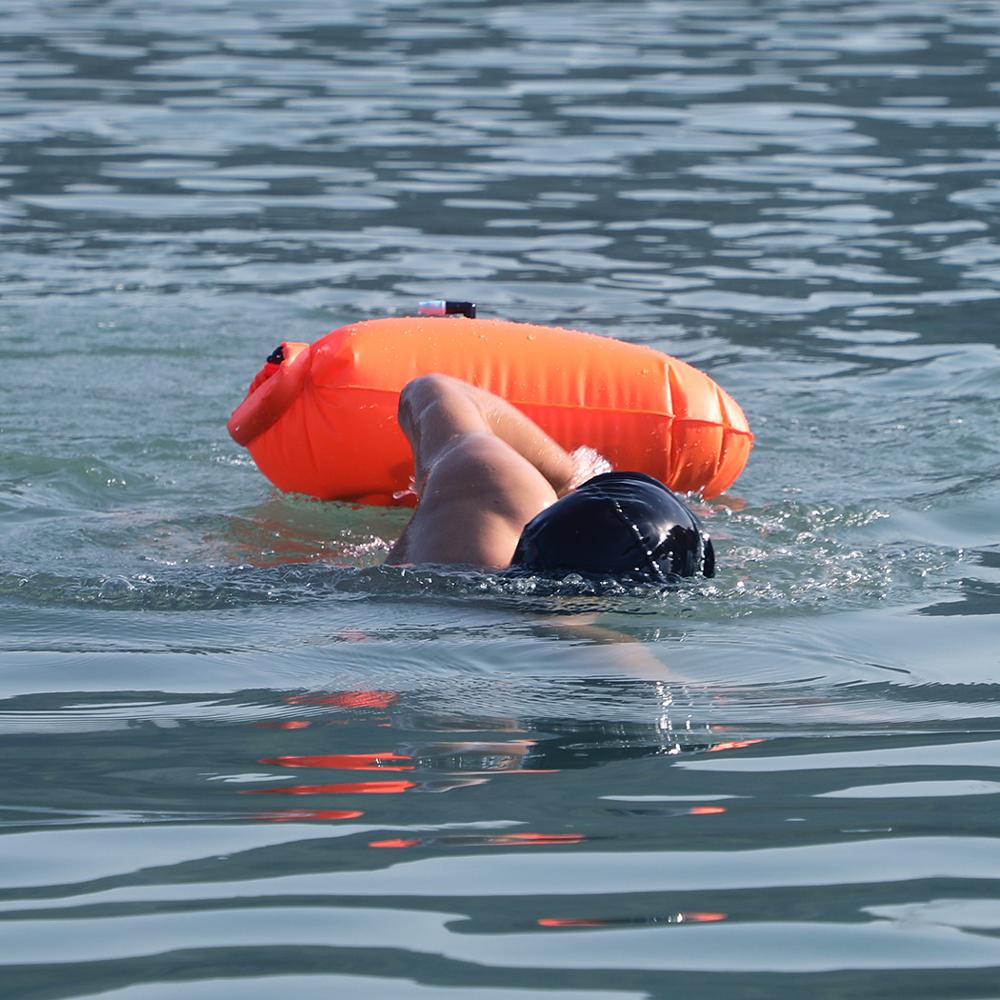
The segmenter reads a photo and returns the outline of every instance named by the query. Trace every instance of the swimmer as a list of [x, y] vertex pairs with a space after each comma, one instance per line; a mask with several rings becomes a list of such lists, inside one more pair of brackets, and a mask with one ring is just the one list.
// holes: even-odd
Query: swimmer
[[389, 565], [460, 565], [493, 570], [513, 569], [544, 576], [584, 575], [662, 582], [698, 574], [714, 576], [714, 547], [694, 514], [662, 483], [639, 472], [604, 472], [578, 483], [579, 463], [525, 415], [499, 397], [454, 378], [433, 373], [410, 381], [401, 392], [397, 417], [413, 451], [418, 508], [386, 559]]

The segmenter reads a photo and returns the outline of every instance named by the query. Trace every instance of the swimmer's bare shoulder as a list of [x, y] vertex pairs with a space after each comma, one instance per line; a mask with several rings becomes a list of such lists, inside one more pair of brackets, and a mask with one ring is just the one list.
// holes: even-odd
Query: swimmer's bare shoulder
[[500, 398], [447, 375], [427, 375], [409, 382], [400, 397], [399, 422], [413, 449], [420, 502], [408, 526], [387, 557], [389, 565], [416, 564], [463, 565], [495, 569], [508, 567], [523, 526], [567, 488], [574, 472], [571, 457], [528, 418]]

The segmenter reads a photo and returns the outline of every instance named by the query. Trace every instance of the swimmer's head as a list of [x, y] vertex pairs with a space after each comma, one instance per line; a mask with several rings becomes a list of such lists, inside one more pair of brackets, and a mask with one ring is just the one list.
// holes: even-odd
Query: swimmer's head
[[714, 547], [695, 515], [676, 495], [656, 479], [638, 472], [611, 472], [594, 477], [541, 512], [524, 527], [510, 566], [544, 576], [575, 574], [663, 582], [703, 573], [707, 578], [715, 575]]

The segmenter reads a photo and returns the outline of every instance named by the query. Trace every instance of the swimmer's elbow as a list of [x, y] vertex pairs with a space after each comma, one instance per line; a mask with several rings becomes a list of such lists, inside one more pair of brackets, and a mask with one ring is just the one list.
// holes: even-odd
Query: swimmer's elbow
[[420, 445], [435, 450], [445, 443], [453, 435], [485, 430], [486, 425], [472, 387], [456, 378], [437, 373], [419, 376], [407, 383], [400, 396], [399, 411], [400, 426], [413, 445]]
[[454, 391], [454, 386], [460, 383], [454, 378], [438, 373], [429, 373], [411, 379], [404, 387], [399, 398], [417, 406], [440, 398]]
[[406, 384], [400, 394], [398, 408], [398, 417], [401, 428], [409, 435], [412, 428], [416, 426], [426, 414], [428, 410], [445, 398], [452, 380], [442, 374], [433, 373], [415, 377]]

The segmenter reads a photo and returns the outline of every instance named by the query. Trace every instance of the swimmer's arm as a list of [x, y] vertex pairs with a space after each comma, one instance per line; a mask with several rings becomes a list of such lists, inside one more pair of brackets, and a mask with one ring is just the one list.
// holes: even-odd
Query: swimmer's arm
[[502, 568], [508, 566], [523, 526], [571, 485], [574, 464], [570, 456], [523, 414], [499, 398], [456, 379], [440, 375], [428, 375], [410, 382], [401, 394], [398, 419], [412, 446], [420, 502], [407, 528], [389, 553], [388, 564], [436, 564]]
[[653, 653], [654, 647], [658, 653], [665, 650], [666, 646], [652, 647], [640, 639], [619, 630], [598, 624], [598, 615], [593, 612], [545, 620], [545, 629], [578, 642], [582, 640], [591, 645], [608, 645], [617, 647], [612, 663], [623, 677], [664, 682], [685, 683], [694, 683], [693, 678], [682, 674]]
[[499, 570], [509, 565], [523, 526], [536, 514], [557, 499], [554, 491], [538, 470], [495, 435], [484, 432], [462, 433], [436, 458], [426, 476], [419, 503], [403, 533], [386, 558], [389, 565], [414, 564], [461, 565]]
[[486, 432], [498, 438], [538, 470], [558, 496], [567, 493], [576, 471], [574, 459], [529, 418], [500, 397], [455, 378], [437, 373], [417, 378], [408, 383], [401, 394], [398, 413], [400, 425], [410, 441], [415, 460], [417, 489], [421, 492], [432, 466], [460, 435]]

